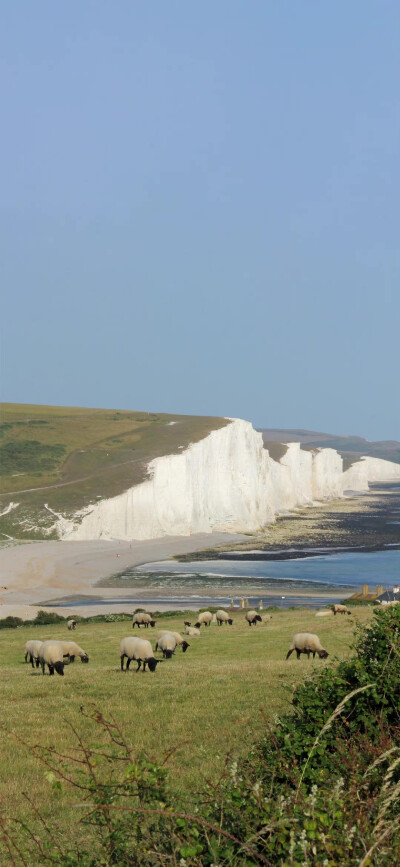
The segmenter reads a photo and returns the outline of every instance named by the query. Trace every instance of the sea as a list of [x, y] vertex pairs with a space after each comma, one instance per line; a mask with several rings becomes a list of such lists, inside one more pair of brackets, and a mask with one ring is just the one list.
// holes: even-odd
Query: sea
[[400, 580], [400, 548], [390, 550], [357, 552], [341, 549], [340, 553], [325, 553], [326, 549], [309, 549], [309, 557], [303, 548], [301, 560], [296, 557], [296, 550], [286, 551], [287, 559], [270, 560], [275, 552], [268, 552], [262, 560], [246, 559], [245, 555], [239, 560], [224, 559], [183, 562], [168, 560], [127, 569], [115, 577], [119, 591], [126, 585], [126, 594], [107, 599], [92, 597], [91, 604], [125, 603], [129, 605], [151, 606], [154, 611], [158, 605], [168, 605], [172, 608], [195, 608], [209, 605], [220, 606], [238, 605], [243, 596], [251, 606], [258, 606], [261, 600], [264, 608], [269, 606], [318, 608], [329, 603], [338, 602], [361, 590], [366, 583], [370, 592], [376, 592], [378, 585], [390, 590]]

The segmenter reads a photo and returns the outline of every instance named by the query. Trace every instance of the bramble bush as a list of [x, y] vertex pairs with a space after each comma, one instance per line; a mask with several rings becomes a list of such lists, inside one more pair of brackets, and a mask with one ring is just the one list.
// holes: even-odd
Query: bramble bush
[[52, 864], [58, 867], [131, 867], [135, 865], [178, 865], [182, 867], [251, 867], [255, 865], [294, 867], [392, 867], [400, 861], [400, 606], [384, 611], [376, 611], [371, 626], [359, 629], [351, 659], [327, 666], [310, 676], [293, 694], [293, 713], [282, 718], [273, 727], [266, 721], [265, 737], [255, 744], [245, 759], [238, 761], [228, 754], [221, 778], [209, 784], [195, 802], [180, 804], [168, 785], [166, 758], [161, 765], [144, 756], [135, 757], [115, 720], [105, 720], [98, 710], [84, 711], [104, 736], [101, 746], [87, 746], [76, 731], [77, 750], [68, 757], [47, 749], [33, 748], [46, 767], [47, 777], [56, 790], [71, 784], [82, 797], [81, 833], [85, 840], [60, 840], [53, 829], [26, 829], [26, 843], [16, 839], [9, 824], [1, 823], [3, 843], [12, 865]]

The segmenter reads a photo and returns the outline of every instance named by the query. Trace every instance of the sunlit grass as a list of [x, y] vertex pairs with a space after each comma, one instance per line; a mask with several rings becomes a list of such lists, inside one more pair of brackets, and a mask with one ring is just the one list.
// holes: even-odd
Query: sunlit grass
[[[90, 654], [89, 666], [78, 661], [65, 668], [65, 678], [44, 676], [23, 661], [23, 647], [28, 638], [72, 638], [65, 625], [40, 628], [24, 628], [0, 631], [2, 699], [1, 721], [4, 725], [0, 758], [1, 799], [9, 815], [23, 815], [26, 810], [22, 794], [26, 789], [48, 817], [56, 817], [66, 828], [76, 821], [72, 792], [64, 787], [55, 804], [52, 789], [45, 776], [45, 769], [17, 739], [33, 744], [53, 745], [64, 752], [73, 747], [74, 739], [69, 723], [73, 725], [89, 740], [97, 737], [89, 721], [82, 717], [79, 707], [92, 703], [106, 715], [114, 714], [135, 751], [143, 751], [160, 760], [166, 752], [177, 747], [169, 762], [171, 786], [190, 797], [201, 788], [205, 779], [215, 777], [221, 769], [226, 753], [244, 754], [263, 730], [266, 722], [289, 710], [294, 687], [315, 668], [327, 664], [317, 659], [313, 662], [306, 659], [284, 661], [291, 639], [296, 630], [317, 632], [331, 657], [344, 658], [349, 654], [355, 619], [364, 621], [372, 615], [369, 609], [361, 609], [352, 617], [316, 618], [311, 610], [282, 611], [274, 614], [271, 624], [249, 628], [242, 614], [237, 613], [233, 628], [213, 626], [202, 630], [200, 639], [189, 638], [191, 645], [185, 655], [178, 648], [173, 659], [162, 663], [155, 673], [120, 672], [118, 647], [120, 638], [132, 634], [130, 623], [98, 623], [79, 626], [72, 637]], [[153, 641], [159, 628], [183, 630], [182, 619], [159, 619], [154, 629], [141, 630], [141, 635]]]

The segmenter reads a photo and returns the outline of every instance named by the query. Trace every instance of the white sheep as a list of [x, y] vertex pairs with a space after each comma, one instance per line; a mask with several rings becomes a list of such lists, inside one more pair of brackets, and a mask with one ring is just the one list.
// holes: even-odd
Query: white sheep
[[136, 612], [133, 616], [132, 624], [132, 628], [143, 626], [146, 628], [155, 626], [155, 621], [152, 617], [148, 612]]
[[[187, 641], [183, 638], [181, 634], [175, 631], [164, 630], [160, 630], [157, 634], [157, 640], [167, 633], [171, 634], [175, 638], [176, 646], [181, 646], [183, 652], [186, 652], [187, 648], [190, 646]], [[157, 645], [156, 648], [157, 650]]]
[[89, 657], [87, 653], [73, 641], [61, 641], [63, 648], [63, 656], [68, 658], [69, 662], [72, 663], [74, 662], [75, 656], [79, 656], [84, 664], [89, 662]]
[[195, 623], [195, 627], [199, 629], [203, 623], [206, 627], [211, 625], [212, 619], [213, 614], [209, 611], [206, 611], [199, 614], [197, 622]]
[[36, 667], [39, 668], [39, 660], [38, 653], [42, 640], [28, 640], [25, 645], [25, 662], [28, 662], [28, 656], [33, 669], [34, 667], [34, 662], [36, 663]]
[[340, 604], [335, 604], [332, 606], [332, 610], [334, 615], [339, 614], [346, 614], [351, 615], [351, 612], [347, 606]]
[[295, 649], [297, 656], [299, 660], [302, 653], [307, 654], [308, 660], [311, 652], [314, 660], [316, 652], [321, 659], [327, 658], [329, 654], [322, 646], [319, 638], [316, 634], [308, 633], [298, 633], [294, 635], [289, 651], [286, 656], [286, 660], [288, 659]]
[[45, 673], [45, 667], [47, 664], [49, 671], [49, 675], [54, 675], [54, 669], [60, 676], [64, 676], [64, 672], [63, 649], [61, 641], [47, 640], [41, 644], [38, 652], [38, 656], [42, 669], [43, 676]]
[[266, 623], [270, 622], [272, 619], [272, 615], [270, 614], [266, 614], [262, 616], [262, 621]]
[[225, 611], [221, 609], [216, 612], [216, 620], [219, 626], [223, 624], [227, 625], [231, 625], [233, 624], [233, 620], [226, 611]]
[[121, 670], [124, 671], [124, 658], [127, 657], [126, 670], [129, 670], [130, 663], [133, 659], [138, 662], [136, 672], [140, 669], [142, 663], [142, 671], [145, 671], [147, 664], [150, 671], [154, 673], [157, 665], [163, 660], [155, 660], [153, 650], [150, 641], [134, 637], [127, 637], [121, 640], [119, 649], [121, 662]]
[[161, 650], [165, 659], [170, 659], [174, 653], [177, 645], [176, 640], [172, 633], [166, 632], [156, 640], [155, 651]]
[[245, 618], [248, 623], [249, 623], [249, 626], [256, 625], [258, 621], [259, 622], [262, 622], [262, 617], [255, 610], [251, 610], [247, 612], [246, 613]]
[[200, 637], [200, 629], [196, 627], [192, 627], [187, 625], [185, 627], [185, 634], [192, 637]]
[[75, 630], [77, 625], [77, 621], [72, 619], [71, 619], [67, 621], [67, 624], [68, 630], [73, 631]]

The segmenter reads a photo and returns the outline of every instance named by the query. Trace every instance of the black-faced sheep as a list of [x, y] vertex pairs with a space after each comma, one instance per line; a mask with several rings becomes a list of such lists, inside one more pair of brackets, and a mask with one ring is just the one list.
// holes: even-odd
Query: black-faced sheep
[[221, 609], [216, 612], [216, 620], [219, 626], [223, 624], [227, 625], [231, 625], [233, 624], [233, 620], [226, 611], [225, 611]]
[[351, 611], [349, 610], [347, 606], [340, 604], [335, 604], [332, 606], [332, 610], [334, 615], [339, 614], [346, 614], [351, 615]]
[[35, 667], [34, 664], [35, 662], [37, 669], [39, 666], [39, 658], [38, 653], [42, 640], [28, 640], [25, 645], [25, 662], [28, 662], [28, 657], [33, 669]]
[[195, 623], [195, 627], [199, 629], [203, 623], [206, 627], [211, 625], [212, 619], [213, 614], [209, 611], [206, 611], [199, 614], [197, 622]]
[[[166, 632], [157, 639], [155, 647], [155, 651], [161, 650], [165, 659], [170, 659], [174, 653], [177, 645], [176, 639], [171, 632]], [[185, 646], [182, 650], [186, 650], [189, 645], [184, 641]]]
[[54, 675], [55, 670], [60, 676], [64, 676], [63, 647], [61, 641], [47, 640], [41, 644], [38, 652], [38, 656], [42, 669], [43, 676], [45, 673], [45, 666], [48, 665], [49, 675]]
[[296, 633], [293, 638], [291, 645], [286, 657], [287, 660], [295, 650], [299, 660], [302, 653], [306, 654], [309, 659], [311, 652], [314, 660], [316, 652], [321, 659], [327, 658], [329, 654], [322, 646], [319, 638], [316, 634], [308, 633]]
[[[167, 634], [171, 634], [174, 638], [176, 642], [176, 646], [181, 646], [183, 652], [186, 652], [187, 648], [191, 645], [182, 637], [180, 633], [174, 631], [166, 630], [160, 630], [157, 634], [157, 643], [158, 639]], [[155, 648], [157, 650], [157, 644]]]
[[124, 670], [124, 659], [127, 658], [126, 668], [125, 670], [129, 670], [130, 663], [133, 659], [138, 663], [136, 671], [140, 669], [142, 663], [142, 671], [145, 671], [147, 664], [150, 671], [154, 673], [157, 665], [163, 660], [155, 660], [153, 650], [150, 641], [133, 637], [128, 637], [121, 640], [119, 650], [120, 650], [121, 670]]
[[67, 623], [68, 630], [73, 631], [75, 630], [77, 625], [77, 621], [72, 619], [70, 620], [68, 620]]
[[185, 628], [185, 634], [189, 636], [196, 637], [200, 637], [200, 628], [193, 627], [186, 625]]
[[262, 617], [255, 610], [251, 610], [246, 613], [245, 617], [246, 621], [249, 623], [249, 626], [256, 625], [258, 621], [259, 622], [262, 622]]
[[74, 662], [75, 656], [80, 656], [82, 663], [89, 663], [89, 657], [87, 653], [73, 641], [61, 641], [63, 648], [63, 656], [68, 658], [69, 662], [72, 663]]
[[142, 625], [146, 628], [155, 626], [155, 621], [152, 617], [148, 612], [138, 612], [133, 615], [132, 628], [138, 627], [139, 629]]

